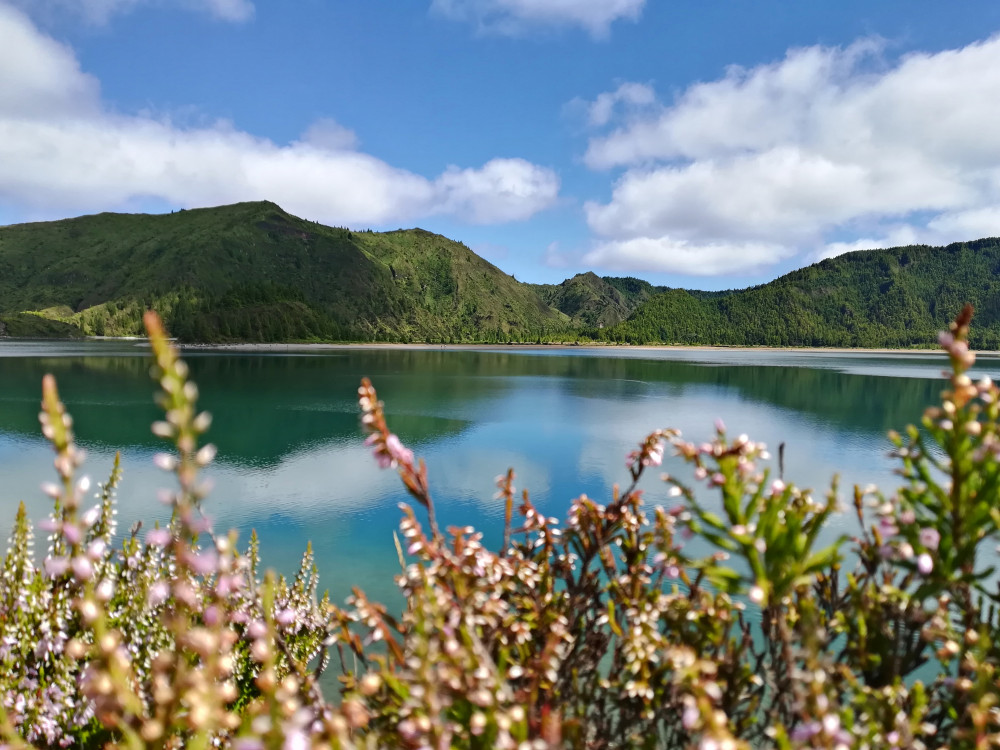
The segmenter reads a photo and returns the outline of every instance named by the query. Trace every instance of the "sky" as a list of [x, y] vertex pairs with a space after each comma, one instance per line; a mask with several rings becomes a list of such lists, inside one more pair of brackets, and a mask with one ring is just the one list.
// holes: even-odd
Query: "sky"
[[108, 211], [156, 212], [266, 199], [303, 218], [353, 229], [419, 227], [459, 240], [519, 280], [551, 284], [585, 270], [689, 288], [726, 289], [761, 283], [808, 264], [852, 250], [913, 244], [940, 244], [1000, 235], [1000, 3], [985, 1], [863, 0], [816, 1], [738, 0], [0, 0], [0, 225]]

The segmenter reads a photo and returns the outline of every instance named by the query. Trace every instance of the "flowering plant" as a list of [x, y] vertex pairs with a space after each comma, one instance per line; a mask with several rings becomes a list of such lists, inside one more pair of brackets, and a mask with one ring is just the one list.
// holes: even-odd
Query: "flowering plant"
[[[0, 739], [9, 747], [487, 748], [975, 748], [1000, 746], [1000, 629], [994, 547], [1000, 540], [1000, 389], [988, 379], [971, 381], [967, 308], [940, 340], [950, 359], [949, 386], [918, 428], [891, 436], [905, 485], [888, 496], [871, 487], [853, 489], [854, 538], [829, 539], [829, 520], [840, 511], [836, 484], [819, 497], [770, 474], [766, 448], [743, 435], [731, 438], [721, 421], [712, 440], [696, 446], [671, 429], [653, 431], [626, 458], [628, 482], [603, 503], [583, 495], [571, 501], [565, 523], [541, 514], [510, 471], [496, 481], [506, 515], [502, 544], [492, 551], [473, 527], [439, 528], [426, 467], [390, 430], [378, 394], [366, 379], [359, 390], [363, 426], [378, 464], [396, 471], [426, 521], [408, 504], [402, 505], [399, 585], [407, 601], [398, 617], [357, 589], [344, 608], [318, 598], [310, 552], [293, 582], [257, 572], [257, 540], [240, 553], [233, 535], [219, 536], [200, 512], [208, 491], [197, 472], [214, 458], [214, 448], [197, 445], [210, 420], [195, 408], [197, 392], [154, 316], [147, 319], [166, 418], [153, 429], [174, 446], [156, 462], [177, 477], [170, 524], [115, 541], [113, 496], [121, 474], [117, 464], [89, 508], [90, 485], [75, 476], [83, 460], [51, 378], [43, 383], [42, 430], [55, 449], [54, 513], [42, 524], [49, 541], [44, 562], [35, 566], [30, 525], [22, 506], [0, 574]], [[663, 473], [664, 489], [649, 505], [638, 482], [672, 453], [692, 477]], [[331, 660], [341, 667], [339, 696], [324, 697], [318, 679]]]

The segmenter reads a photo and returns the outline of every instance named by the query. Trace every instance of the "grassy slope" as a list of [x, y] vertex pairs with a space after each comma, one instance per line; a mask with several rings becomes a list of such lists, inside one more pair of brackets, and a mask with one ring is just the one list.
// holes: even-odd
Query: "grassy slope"
[[52, 320], [38, 315], [27, 313], [0, 315], [0, 337], [31, 338], [77, 338], [83, 335], [78, 327], [56, 320]]
[[439, 340], [472, 336], [477, 319], [519, 339], [566, 321], [516, 282], [456, 242], [414, 230], [384, 234], [356, 233], [297, 219], [270, 202], [259, 202], [157, 215], [102, 214], [61, 221], [0, 227], [0, 313], [50, 309], [52, 317], [71, 321], [90, 333], [138, 333], [140, 311], [154, 305], [191, 340], [272, 340], [314, 338]]
[[800, 269], [765, 285], [719, 295], [672, 290], [648, 300], [627, 321], [602, 334], [609, 340], [739, 345], [904, 347], [929, 344], [966, 301], [976, 306], [975, 346], [1000, 348], [1000, 239], [986, 239], [939, 248], [916, 246], [851, 253]]
[[418, 229], [380, 233], [360, 233], [355, 235], [362, 250], [389, 269], [394, 285], [404, 297], [414, 302], [405, 315], [405, 332], [427, 331], [434, 338], [471, 341], [504, 341], [512, 334], [527, 333], [529, 337], [545, 336], [567, 328], [569, 319], [544, 303], [528, 285], [520, 283], [462, 245], [442, 236]]

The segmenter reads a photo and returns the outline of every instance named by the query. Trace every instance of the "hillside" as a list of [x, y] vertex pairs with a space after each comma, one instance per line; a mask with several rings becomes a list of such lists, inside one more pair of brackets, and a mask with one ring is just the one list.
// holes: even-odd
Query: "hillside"
[[992, 238], [940, 247], [916, 246], [848, 253], [796, 271], [764, 285], [721, 294], [708, 294], [675, 289], [648, 299], [626, 322], [594, 334], [603, 340], [632, 343], [660, 343], [785, 346], [906, 347], [929, 345], [967, 301], [977, 309], [972, 344], [979, 348], [1000, 349], [1000, 239]]
[[59, 221], [0, 227], [0, 315], [36, 311], [50, 318], [70, 323], [89, 335], [132, 335], [141, 333], [140, 315], [148, 306], [160, 310], [174, 334], [187, 341], [388, 340], [399, 341], [530, 340], [567, 327], [568, 318], [546, 305], [529, 289], [456, 242], [418, 229], [376, 234], [328, 227], [291, 216], [271, 202], [258, 202], [156, 215], [108, 213]]
[[575, 324], [591, 328], [602, 328], [615, 325], [626, 319], [643, 302], [660, 292], [665, 291], [664, 287], [654, 287], [645, 281], [629, 277], [600, 277], [591, 271], [577, 275], [558, 284], [546, 284], [530, 285], [547, 304], [569, 316]]
[[711, 292], [656, 287], [636, 278], [600, 277], [589, 271], [553, 285], [523, 284], [478, 256], [465, 245], [419, 229], [357, 233], [296, 218], [268, 201], [156, 215], [108, 213], [58, 221], [0, 227], [0, 336], [140, 335], [142, 311], [155, 307], [179, 339], [192, 342], [261, 341], [528, 342], [587, 338], [606, 342], [786, 346], [899, 347], [927, 346], [967, 300], [977, 308], [973, 345], [1000, 350], [1000, 238], [937, 247], [915, 246], [851, 253], [817, 263], [760, 286], [735, 291]]

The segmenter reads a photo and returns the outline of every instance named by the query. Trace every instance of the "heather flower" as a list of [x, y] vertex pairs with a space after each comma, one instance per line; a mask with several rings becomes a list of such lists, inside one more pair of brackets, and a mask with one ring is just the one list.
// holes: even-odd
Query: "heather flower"
[[[405, 607], [396, 614], [356, 590], [344, 610], [318, 596], [311, 547], [294, 578], [259, 577], [257, 536], [239, 553], [233, 536], [215, 535], [200, 509], [207, 490], [196, 474], [215, 454], [197, 445], [209, 421], [193, 407], [197, 393], [154, 319], [150, 331], [166, 419], [155, 430], [177, 450], [166, 463], [178, 486], [162, 495], [174, 510], [170, 527], [114, 541], [113, 491], [120, 477], [117, 464], [97, 506], [78, 515], [85, 486], [73, 479], [82, 459], [51, 378], [44, 383], [42, 425], [56, 452], [55, 513], [44, 523], [50, 549], [37, 568], [31, 525], [20, 507], [0, 574], [0, 744], [72, 747], [106, 729], [109, 748], [126, 736], [157, 746], [299, 747], [641, 747], [650, 743], [715, 750], [751, 747], [950, 746], [972, 737], [992, 743], [1000, 733], [991, 651], [1000, 634], [982, 602], [997, 603], [975, 548], [1000, 541], [1000, 519], [992, 506], [1000, 406], [993, 382], [973, 384], [961, 369], [968, 364], [967, 310], [943, 339], [955, 371], [940, 410], [927, 414], [929, 437], [916, 430], [893, 437], [905, 484], [888, 502], [874, 487], [855, 489], [857, 565], [818, 543], [838, 506], [836, 485], [824, 498], [768, 476], [765, 447], [742, 434], [730, 443], [718, 424], [716, 439], [698, 448], [670, 430], [656, 430], [628, 455], [628, 484], [600, 503], [582, 494], [572, 501], [565, 525], [547, 515], [523, 491], [516, 509], [512, 471], [497, 478], [506, 526], [498, 552], [470, 525], [438, 530], [425, 468], [389, 429], [373, 387], [365, 380], [359, 390], [363, 426], [379, 463], [396, 468], [406, 489], [427, 513], [427, 528], [405, 503], [397, 548]], [[646, 468], [660, 464], [667, 445], [706, 483], [700, 496], [671, 475], [662, 475], [676, 508], [647, 505], [637, 486]], [[318, 678], [331, 662], [343, 673], [340, 696], [324, 696]], [[915, 670], [935, 655], [950, 671], [928, 687]], [[965, 429], [927, 448], [943, 415]], [[943, 536], [948, 549], [934, 559]]]
[[171, 535], [168, 529], [162, 528], [158, 528], [149, 531], [146, 536], [146, 540], [147, 544], [157, 547], [165, 547], [171, 540]]
[[937, 550], [940, 540], [940, 534], [936, 529], [928, 527], [920, 530], [918, 537], [921, 545], [926, 549], [932, 551]]
[[69, 560], [65, 557], [48, 557], [44, 562], [44, 568], [48, 576], [55, 578], [63, 575], [69, 570]]
[[934, 565], [932, 557], [926, 553], [922, 553], [917, 558], [917, 570], [923, 575], [928, 575], [932, 572]]

